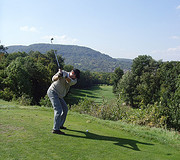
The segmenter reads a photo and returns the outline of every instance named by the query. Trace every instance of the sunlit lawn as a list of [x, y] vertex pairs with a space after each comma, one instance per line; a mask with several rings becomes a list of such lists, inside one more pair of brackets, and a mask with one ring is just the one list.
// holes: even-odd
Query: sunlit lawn
[[[156, 140], [149, 138], [141, 136], [142, 132], [146, 135], [150, 135], [157, 134], [166, 140], [166, 136], [147, 130], [139, 129], [132, 133], [124, 129], [129, 125], [123, 125], [119, 122], [104, 121], [87, 115], [83, 115], [73, 112], [69, 112], [65, 125], [69, 129], [65, 131], [66, 135], [56, 135], [51, 133], [53, 121], [53, 112], [52, 108], [43, 108], [31, 106], [27, 107], [17, 105], [11, 102], [11, 103], [0, 100], [0, 159], [4, 160], [15, 159], [30, 160], [34, 159], [43, 160], [50, 160], [54, 159], [61, 160], [96, 160], [94, 159], [113, 160], [151, 160], [178, 160], [180, 156], [180, 151], [176, 144], [174, 147], [173, 144], [163, 143]], [[128, 127], [133, 130], [133, 125]]]
[[110, 101], [115, 99], [116, 97], [112, 92], [112, 86], [104, 85], [98, 85], [96, 86], [91, 87], [93, 88], [88, 89], [84, 90], [86, 89], [81, 90], [79, 89], [71, 89], [70, 92], [67, 97], [66, 100], [69, 101], [73, 102], [82, 98], [88, 98], [96, 102], [97, 103], [102, 103], [104, 99], [105, 100]]

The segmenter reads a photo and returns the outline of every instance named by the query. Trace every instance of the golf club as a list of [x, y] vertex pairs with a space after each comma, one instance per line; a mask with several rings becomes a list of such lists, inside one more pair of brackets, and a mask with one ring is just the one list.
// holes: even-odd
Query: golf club
[[[54, 51], [54, 52], [57, 63], [59, 69], [60, 69], [60, 65], [57, 57], [57, 50]], [[53, 45], [52, 41], [55, 39], [51, 38], [51, 45], [52, 43]]]

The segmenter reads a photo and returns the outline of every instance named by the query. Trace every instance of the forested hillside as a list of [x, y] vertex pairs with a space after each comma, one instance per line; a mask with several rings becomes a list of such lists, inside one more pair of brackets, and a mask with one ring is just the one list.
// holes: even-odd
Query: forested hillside
[[8, 48], [7, 53], [19, 52], [17, 51], [29, 53], [31, 51], [39, 51], [39, 52], [44, 54], [48, 51], [52, 50], [57, 50], [57, 54], [62, 56], [65, 60], [65, 64], [73, 65], [74, 67], [84, 71], [89, 70], [89, 71], [100, 72], [112, 72], [116, 69], [115, 68], [119, 67], [124, 70], [130, 70], [132, 64], [132, 60], [130, 59], [116, 59], [109, 56], [100, 52], [94, 50], [90, 48], [72, 45], [68, 45], [50, 44], [32, 44], [34, 45], [24, 46], [8, 46]]

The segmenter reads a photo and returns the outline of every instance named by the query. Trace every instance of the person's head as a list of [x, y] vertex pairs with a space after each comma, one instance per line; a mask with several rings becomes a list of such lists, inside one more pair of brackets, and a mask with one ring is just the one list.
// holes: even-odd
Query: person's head
[[75, 79], [79, 79], [80, 77], [80, 70], [76, 69], [73, 69], [70, 73], [70, 78]]

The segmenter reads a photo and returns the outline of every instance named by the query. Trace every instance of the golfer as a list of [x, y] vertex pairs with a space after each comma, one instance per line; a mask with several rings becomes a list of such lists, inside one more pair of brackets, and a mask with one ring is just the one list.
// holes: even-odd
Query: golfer
[[47, 92], [47, 94], [52, 104], [54, 111], [54, 124], [52, 133], [59, 134], [66, 134], [63, 132], [59, 130], [61, 129], [65, 129], [67, 128], [63, 126], [65, 122], [68, 110], [67, 104], [66, 103], [63, 98], [68, 92], [70, 88], [70, 86], [74, 85], [77, 83], [77, 79], [81, 78], [80, 77], [80, 72], [78, 69], [74, 69], [70, 72], [67, 72], [63, 70], [59, 69], [59, 70], [52, 78], [53, 83], [52, 83]]

